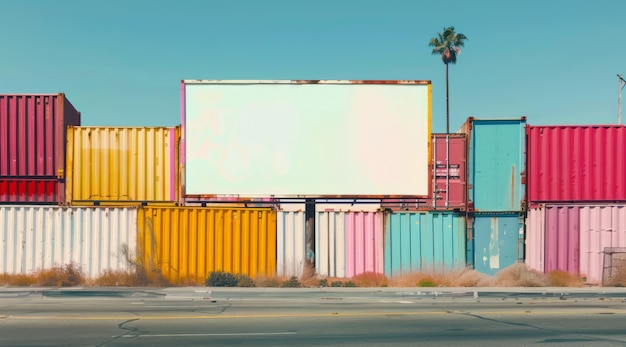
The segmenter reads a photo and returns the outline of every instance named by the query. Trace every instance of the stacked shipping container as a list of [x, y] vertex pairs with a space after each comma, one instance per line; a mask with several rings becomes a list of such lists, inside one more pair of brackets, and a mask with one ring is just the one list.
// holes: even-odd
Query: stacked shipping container
[[67, 200], [73, 205], [83, 205], [106, 204], [127, 205], [131, 203], [175, 205], [179, 199], [178, 193], [180, 186], [178, 160], [180, 127], [69, 127], [67, 146]]
[[65, 200], [65, 155], [66, 128], [71, 125], [80, 125], [80, 114], [62, 93], [60, 94], [20, 94], [0, 95], [0, 204], [63, 204]]
[[458, 132], [467, 135], [469, 144], [468, 155], [468, 222], [468, 253], [473, 256], [467, 260], [478, 271], [491, 275], [523, 259], [524, 216], [525, 172], [525, 136], [524, 129], [526, 122], [525, 117], [510, 119], [479, 119], [470, 117]]
[[382, 199], [381, 207], [390, 213], [385, 214], [384, 231], [384, 274], [391, 278], [414, 272], [424, 272], [463, 269], [472, 255], [467, 253], [466, 238], [467, 176], [467, 134], [432, 134], [432, 197], [428, 199]]
[[[283, 209], [281, 201], [269, 197], [243, 200], [238, 197], [199, 196], [197, 200], [187, 197], [187, 202], [201, 207], [174, 207], [185, 202], [179, 157], [186, 151], [180, 147], [181, 127], [80, 127], [80, 115], [63, 94], [30, 94], [26, 95], [0, 95], [0, 204], [22, 205], [0, 207], [2, 250], [0, 273], [27, 273], [62, 263], [78, 262], [92, 278], [108, 270], [129, 270], [128, 258], [135, 253], [151, 275], [159, 274], [173, 283], [203, 283], [210, 271], [222, 270], [256, 276], [299, 276], [313, 263], [321, 276], [349, 278], [368, 271], [393, 277], [416, 271], [451, 270], [469, 265], [490, 276], [524, 258], [530, 268], [542, 271], [563, 270], [584, 276], [589, 284], [610, 284], [616, 260], [626, 257], [626, 155], [626, 126], [526, 126], [526, 119], [468, 119], [458, 134], [433, 134], [430, 163], [432, 196], [413, 199], [385, 199], [374, 201], [316, 201], [313, 213], [302, 206]], [[28, 204], [75, 205], [71, 207], [24, 206]], [[76, 205], [114, 205], [118, 208], [80, 207]], [[230, 205], [215, 202], [230, 200]], [[523, 221], [528, 206], [528, 219]]]
[[528, 126], [526, 130], [528, 165], [528, 192], [527, 247], [526, 262], [529, 267], [541, 271], [561, 270], [580, 275], [591, 284], [601, 284], [607, 271], [604, 257], [619, 254], [613, 250], [626, 247], [625, 225], [626, 193], [626, 127], [615, 125], [587, 125], [583, 126]]

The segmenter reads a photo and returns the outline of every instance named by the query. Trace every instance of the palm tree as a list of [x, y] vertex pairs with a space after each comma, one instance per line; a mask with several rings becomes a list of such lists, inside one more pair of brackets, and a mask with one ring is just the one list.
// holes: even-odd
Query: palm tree
[[430, 38], [429, 46], [433, 47], [432, 54], [440, 54], [443, 62], [446, 67], [446, 133], [449, 133], [449, 119], [448, 74], [448, 66], [450, 63], [455, 64], [457, 59], [457, 55], [461, 52], [460, 47], [464, 47], [464, 41], [468, 39], [464, 34], [455, 32], [454, 25], [443, 29], [443, 33], [437, 33], [437, 37]]

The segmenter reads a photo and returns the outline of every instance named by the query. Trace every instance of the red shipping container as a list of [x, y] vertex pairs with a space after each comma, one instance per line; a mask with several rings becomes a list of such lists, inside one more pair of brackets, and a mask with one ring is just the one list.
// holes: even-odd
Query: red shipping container
[[532, 207], [539, 203], [556, 202], [626, 202], [626, 126], [616, 125], [585, 125], [581, 126], [526, 126], [527, 142], [527, 199]]
[[433, 206], [437, 209], [457, 209], [464, 210], [466, 206], [467, 178], [466, 164], [467, 152], [467, 138], [465, 134], [433, 134], [433, 153], [434, 157], [433, 170]]
[[10, 178], [64, 179], [65, 173], [66, 130], [69, 125], [80, 125], [80, 114], [67, 99], [64, 94], [8, 94], [0, 95], [0, 178]]
[[64, 189], [64, 184], [55, 179], [32, 179], [0, 178], [0, 204], [14, 204], [18, 203], [39, 204], [57, 204], [63, 201], [62, 196]]

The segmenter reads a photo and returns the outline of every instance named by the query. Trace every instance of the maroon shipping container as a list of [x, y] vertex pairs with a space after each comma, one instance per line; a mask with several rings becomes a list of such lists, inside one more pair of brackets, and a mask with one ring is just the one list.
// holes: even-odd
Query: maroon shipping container
[[616, 125], [586, 125], [582, 126], [526, 126], [527, 142], [527, 165], [528, 170], [527, 199], [532, 207], [539, 203], [558, 202], [626, 202], [626, 126]]
[[381, 208], [393, 210], [394, 211], [409, 210], [458, 210], [463, 211], [466, 209], [467, 175], [466, 167], [467, 149], [467, 134], [433, 134], [432, 144], [433, 154], [432, 195], [431, 199], [381, 199]]
[[64, 94], [8, 94], [0, 95], [0, 178], [19, 178], [56, 179], [63, 180], [65, 176], [65, 156], [67, 125], [80, 125], [80, 114], [66, 98]]
[[433, 155], [434, 159], [433, 168], [433, 206], [437, 209], [459, 209], [464, 210], [466, 206], [466, 193], [467, 189], [466, 184], [467, 173], [466, 169], [467, 147], [467, 138], [465, 134], [433, 134]]
[[63, 185], [58, 179], [31, 179], [9, 178], [0, 178], [0, 204], [21, 204], [25, 203], [32, 204], [56, 204], [63, 201]]

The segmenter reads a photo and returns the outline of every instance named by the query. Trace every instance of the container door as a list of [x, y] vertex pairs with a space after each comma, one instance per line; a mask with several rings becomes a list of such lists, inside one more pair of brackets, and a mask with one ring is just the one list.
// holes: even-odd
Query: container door
[[476, 215], [474, 219], [473, 233], [474, 237], [475, 257], [474, 261], [476, 270], [489, 275], [493, 275], [505, 268], [517, 262], [518, 258], [518, 242], [520, 230], [523, 226], [520, 222], [518, 214], [510, 215]]

